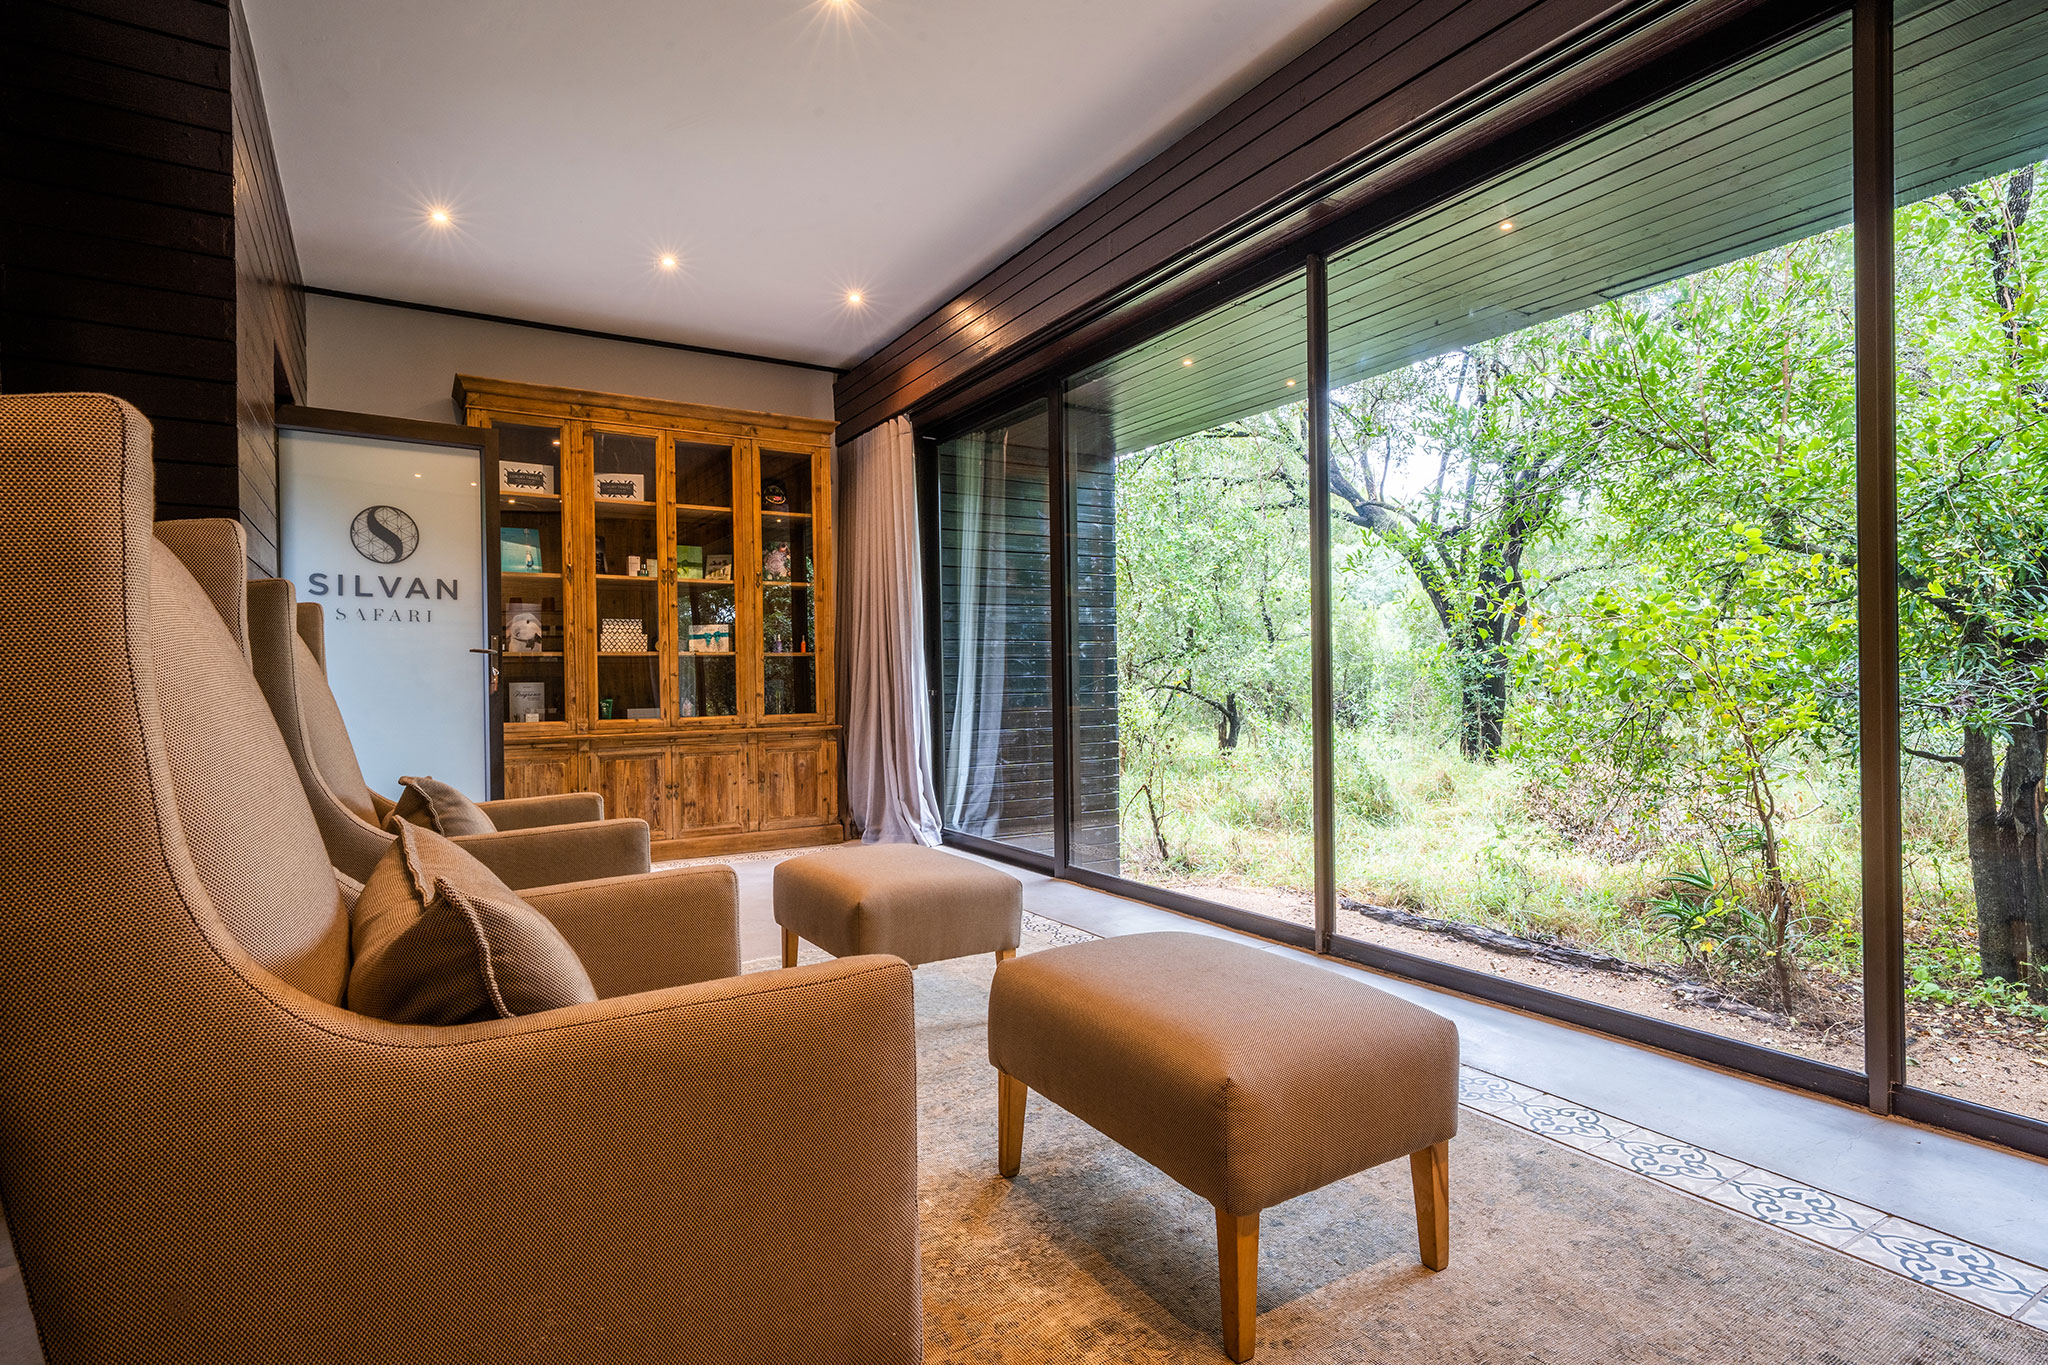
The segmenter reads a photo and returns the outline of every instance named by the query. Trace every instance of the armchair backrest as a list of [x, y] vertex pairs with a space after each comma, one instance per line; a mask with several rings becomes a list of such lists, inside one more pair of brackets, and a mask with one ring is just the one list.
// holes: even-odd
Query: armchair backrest
[[319, 657], [305, 636], [307, 608], [296, 605], [293, 585], [282, 579], [258, 579], [246, 585], [253, 671], [287, 748], [334, 867], [361, 881], [394, 840], [380, 825], [393, 807], [367, 787], [339, 706], [327, 682]]
[[[277, 1104], [275, 1085], [294, 1071], [294, 1040], [352, 1024], [340, 1001], [348, 964], [348, 924], [339, 889], [282, 740], [218, 603], [233, 599], [221, 574], [243, 575], [240, 528], [177, 528], [154, 535], [151, 430], [134, 407], [100, 394], [0, 395], [0, 540], [18, 556], [0, 583], [9, 647], [0, 661], [0, 727], [10, 751], [0, 770], [0, 1188], [41, 1331], [54, 1359], [102, 1359], [77, 1344], [153, 1322], [165, 1341], [183, 1332], [179, 1284], [198, 1258], [224, 1258], [205, 1210], [226, 1185], [268, 1190], [258, 1161], [217, 1133], [213, 1116]], [[167, 1217], [183, 1218], [190, 1248], [163, 1234]], [[211, 582], [204, 586], [172, 547], [188, 550]], [[266, 1193], [282, 1216], [291, 1196]]]

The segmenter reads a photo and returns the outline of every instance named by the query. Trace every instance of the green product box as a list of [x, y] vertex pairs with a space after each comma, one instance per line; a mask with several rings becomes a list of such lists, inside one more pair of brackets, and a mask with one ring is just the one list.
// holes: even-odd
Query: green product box
[[677, 544], [676, 549], [676, 569], [679, 578], [692, 579], [700, 579], [704, 578], [705, 560], [704, 548], [700, 546]]

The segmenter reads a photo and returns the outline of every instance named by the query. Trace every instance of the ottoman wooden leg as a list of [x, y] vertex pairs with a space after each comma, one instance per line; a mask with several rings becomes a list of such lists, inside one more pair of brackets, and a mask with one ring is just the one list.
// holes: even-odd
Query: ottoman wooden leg
[[1420, 1258], [1423, 1264], [1434, 1271], [1444, 1270], [1448, 1263], [1449, 1229], [1448, 1196], [1448, 1142], [1440, 1141], [1411, 1154], [1411, 1171], [1418, 1224]]
[[1016, 1176], [1021, 1166], [1021, 1148], [1028, 1090], [1023, 1082], [999, 1070], [999, 1121], [998, 1162], [1000, 1175], [1007, 1179]]
[[996, 951], [995, 956], [998, 965], [1016, 956], [1017, 949], [1013, 948], [1007, 949], [1000, 949]]
[[782, 942], [782, 959], [784, 968], [797, 966], [799, 942], [799, 936], [786, 927], [781, 930]]
[[1225, 1351], [1232, 1361], [1242, 1362], [1252, 1359], [1256, 1343], [1257, 1267], [1260, 1214], [1235, 1215], [1216, 1208], [1222, 1314], [1222, 1334]]

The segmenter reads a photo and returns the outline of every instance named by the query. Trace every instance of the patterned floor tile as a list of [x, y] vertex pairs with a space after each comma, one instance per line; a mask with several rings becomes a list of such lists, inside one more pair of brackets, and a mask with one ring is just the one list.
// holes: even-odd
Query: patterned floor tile
[[1743, 1164], [1674, 1138], [1643, 1129], [1613, 1143], [1613, 1156], [1604, 1152], [1596, 1153], [1651, 1179], [1698, 1194], [1706, 1194], [1734, 1175], [1747, 1169]]
[[1872, 1231], [1842, 1246], [1846, 1253], [2007, 1316], [2023, 1310], [2048, 1284], [2048, 1272], [1897, 1218], [1889, 1218]]
[[2048, 1331], [2048, 1293], [2044, 1293], [2024, 1310], [2015, 1315], [2020, 1322]]
[[1739, 1171], [1706, 1195], [1709, 1199], [1798, 1236], [1838, 1248], [1885, 1223], [1887, 1214], [1757, 1168]]

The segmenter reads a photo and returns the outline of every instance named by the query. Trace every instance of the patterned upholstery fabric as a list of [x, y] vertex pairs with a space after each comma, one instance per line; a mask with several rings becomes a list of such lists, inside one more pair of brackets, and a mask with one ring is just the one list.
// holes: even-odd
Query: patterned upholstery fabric
[[776, 923], [836, 956], [887, 952], [915, 964], [1018, 948], [1021, 934], [1022, 886], [1016, 878], [984, 864], [949, 853], [912, 844], [849, 844], [783, 861], [776, 866], [772, 883]]
[[[239, 944], [261, 965], [298, 988], [328, 1003], [340, 1002], [348, 969], [348, 920], [325, 851], [276, 726], [237, 645], [214, 604], [222, 594], [207, 591], [168, 548], [159, 543], [153, 549], [149, 627], [170, 775], [186, 842], [202, 884]], [[241, 553], [211, 566], [240, 584], [244, 571]]]
[[[0, 1193], [46, 1358], [69, 1365], [132, 1365], [136, 1361], [471, 1362], [917, 1362], [921, 1353], [910, 973], [900, 962], [870, 957], [673, 988], [521, 1018], [434, 1029], [369, 1020], [283, 978], [243, 947], [242, 934], [312, 985], [327, 972], [324, 929], [341, 896], [322, 859], [315, 879], [280, 831], [317, 838], [282, 745], [239, 683], [211, 702], [166, 679], [175, 667], [230, 680], [240, 656], [217, 612], [173, 556], [154, 554], [149, 428], [134, 408], [102, 395], [0, 395], [0, 543], [34, 549], [0, 584], [12, 648], [0, 655], [0, 855]], [[237, 734], [174, 733], [222, 724]]]
[[246, 534], [239, 522], [227, 518], [164, 521], [156, 524], [155, 537], [176, 554], [207, 593], [246, 658], [248, 651], [246, 598], [243, 591], [247, 549]]
[[399, 1023], [448, 1024], [517, 1017], [598, 999], [586, 970], [558, 929], [472, 858], [435, 831], [400, 822], [397, 841], [365, 883], [352, 916], [353, 959], [346, 994], [351, 1010]]
[[1246, 1215], [1456, 1135], [1458, 1037], [1451, 1021], [1358, 981], [1240, 943], [1183, 933], [1148, 933], [1050, 949], [1004, 963], [996, 972], [989, 1005], [989, 1054], [995, 1066], [1093, 1126], [1224, 1211]]

